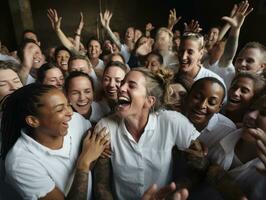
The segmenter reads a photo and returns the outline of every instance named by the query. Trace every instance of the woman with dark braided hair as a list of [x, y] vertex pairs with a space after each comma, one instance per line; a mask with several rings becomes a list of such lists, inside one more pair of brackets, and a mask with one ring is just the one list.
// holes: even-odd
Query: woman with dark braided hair
[[52, 86], [36, 84], [37, 83], [28, 85], [17, 90], [6, 99], [3, 105], [3, 112], [1, 128], [3, 143], [1, 150], [1, 157], [5, 160], [6, 180], [19, 192], [23, 199], [61, 199], [79, 199], [90, 199], [91, 191], [91, 184], [90, 171], [91, 163], [98, 158], [103, 151], [109, 140], [106, 129], [95, 130], [93, 134], [89, 131], [83, 142], [81, 154], [79, 154], [82, 139], [91, 124], [78, 114], [73, 112], [62, 91]]

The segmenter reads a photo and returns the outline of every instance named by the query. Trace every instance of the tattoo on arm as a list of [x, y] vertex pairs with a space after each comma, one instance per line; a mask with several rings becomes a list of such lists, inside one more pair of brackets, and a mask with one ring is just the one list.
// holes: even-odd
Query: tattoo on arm
[[73, 181], [72, 186], [68, 195], [66, 199], [69, 200], [87, 200], [88, 178], [88, 172], [85, 172], [77, 170]]
[[112, 172], [111, 161], [112, 160], [108, 159], [99, 158], [94, 169], [94, 196], [96, 200], [113, 200], [112, 191], [112, 186], [111, 188], [112, 182]]

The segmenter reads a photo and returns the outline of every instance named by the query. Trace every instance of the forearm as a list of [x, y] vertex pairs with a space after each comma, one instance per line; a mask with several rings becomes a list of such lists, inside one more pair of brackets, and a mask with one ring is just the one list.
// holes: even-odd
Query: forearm
[[74, 46], [68, 39], [61, 29], [58, 29], [55, 31], [59, 39], [63, 45], [64, 46], [69, 50], [71, 51], [75, 50], [75, 47]]
[[119, 50], [121, 50], [121, 47], [122, 45], [118, 38], [116, 37], [110, 28], [111, 27], [106, 27], [105, 29], [107, 33], [113, 42], [118, 46]]
[[27, 81], [27, 79], [30, 73], [30, 69], [27, 67], [22, 63], [22, 65], [18, 72], [18, 74], [23, 85], [26, 85]]
[[81, 32], [82, 30], [81, 29], [77, 29], [75, 33], [74, 41], [75, 43], [75, 47], [74, 47], [76, 51], [79, 51], [80, 43], [81, 36]]
[[94, 189], [95, 199], [98, 200], [113, 200], [112, 190], [111, 188], [112, 180], [112, 176], [111, 161], [112, 160], [108, 159], [99, 158], [94, 169]]
[[230, 28], [231, 27], [230, 24], [226, 23], [222, 28], [220, 31], [219, 35], [218, 40], [219, 41], [223, 40], [224, 37]]
[[88, 187], [89, 171], [85, 171], [77, 169], [70, 191], [67, 197], [65, 198], [68, 200], [87, 200]]
[[230, 32], [229, 36], [226, 43], [224, 53], [220, 60], [219, 65], [219, 66], [223, 67], [227, 67], [230, 63], [232, 63], [234, 57], [236, 53], [238, 47], [238, 43], [240, 30], [238, 29], [232, 29]]

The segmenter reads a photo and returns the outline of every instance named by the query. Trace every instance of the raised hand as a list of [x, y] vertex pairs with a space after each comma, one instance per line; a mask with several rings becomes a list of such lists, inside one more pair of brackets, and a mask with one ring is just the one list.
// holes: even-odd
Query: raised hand
[[154, 42], [153, 39], [149, 38], [148, 37], [147, 41], [140, 45], [136, 50], [136, 54], [143, 56], [144, 56], [151, 52], [152, 50], [152, 46]]
[[172, 11], [171, 9], [169, 14], [168, 21], [168, 29], [171, 30], [172, 30], [175, 25], [180, 21], [181, 17], [182, 16], [177, 17], [176, 15], [176, 11], [174, 8]]
[[77, 30], [78, 31], [82, 32], [80, 31], [82, 30], [84, 26], [84, 21], [83, 14], [84, 13], [80, 12], [80, 19], [79, 24]]
[[253, 8], [249, 5], [248, 1], [242, 1], [235, 9], [235, 6], [232, 12], [231, 11], [231, 16], [225, 16], [221, 18], [232, 26], [230, 27], [236, 28], [240, 28], [242, 26], [245, 19], [247, 15], [249, 15], [253, 10]]
[[202, 27], [201, 29], [199, 22], [195, 20], [191, 20], [189, 24], [185, 23], [184, 24], [185, 27], [184, 32], [189, 32], [198, 33], [202, 31]]
[[110, 21], [112, 17], [112, 13], [109, 11], [107, 10], [103, 13], [105, 14], [100, 13], [100, 17], [101, 23], [104, 28], [110, 28]]
[[52, 27], [54, 31], [60, 30], [62, 17], [59, 17], [58, 19], [58, 15], [56, 9], [51, 9], [51, 8], [47, 10], [47, 15], [51, 23]]

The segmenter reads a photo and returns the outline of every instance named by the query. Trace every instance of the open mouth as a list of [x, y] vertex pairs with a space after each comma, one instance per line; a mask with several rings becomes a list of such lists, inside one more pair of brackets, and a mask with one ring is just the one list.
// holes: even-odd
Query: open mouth
[[239, 104], [241, 102], [240, 99], [230, 98], [229, 101], [230, 103], [235, 104]]
[[86, 107], [89, 103], [90, 102], [85, 102], [83, 103], [77, 103], [76, 105], [79, 107]]
[[36, 59], [34, 59], [33, 62], [36, 63], [40, 63], [40, 60]]
[[129, 106], [130, 106], [131, 102], [127, 97], [119, 97], [118, 100], [117, 105], [118, 103], [118, 108], [125, 108]]
[[61, 65], [67, 65], [68, 63], [64, 61], [65, 62], [61, 62]]

